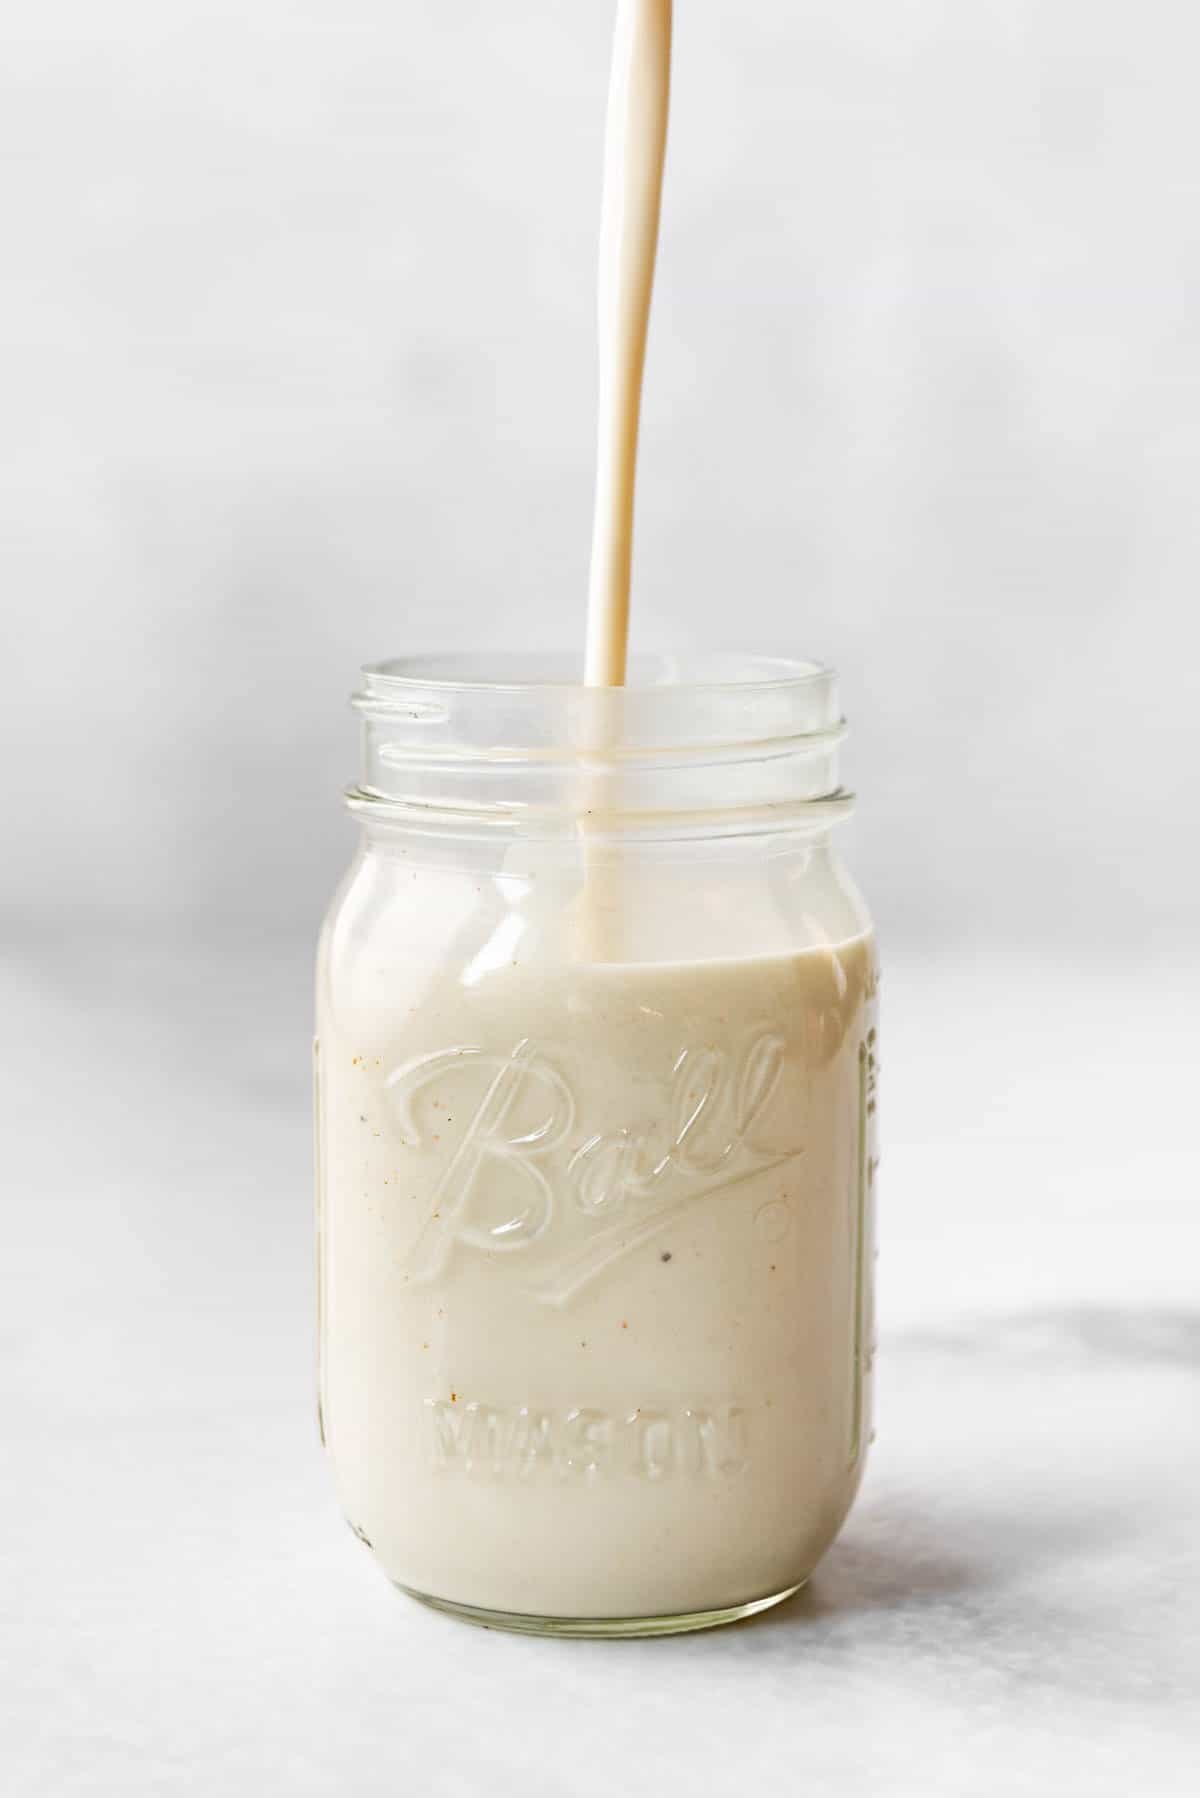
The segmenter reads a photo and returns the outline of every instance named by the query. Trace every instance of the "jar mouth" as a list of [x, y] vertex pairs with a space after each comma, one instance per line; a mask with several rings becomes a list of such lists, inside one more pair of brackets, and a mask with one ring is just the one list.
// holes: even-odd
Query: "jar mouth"
[[616, 695], [668, 688], [674, 692], [695, 694], [818, 687], [835, 679], [834, 670], [816, 661], [729, 652], [713, 652], [688, 656], [654, 655], [632, 657], [623, 687], [589, 688], [579, 679], [579, 658], [566, 653], [504, 650], [494, 652], [450, 652], [389, 659], [363, 665], [364, 689], [354, 700], [384, 703], [391, 697], [401, 704], [417, 690], [440, 689], [449, 692], [496, 691], [534, 696], [552, 690], [593, 695], [600, 693]]
[[367, 665], [353, 702], [362, 722], [363, 767], [350, 803], [369, 812], [398, 808], [526, 829], [589, 817], [591, 829], [604, 817], [614, 829], [675, 830], [672, 819], [691, 829], [715, 828], [718, 815], [749, 829], [752, 814], [777, 829], [805, 810], [823, 825], [849, 802], [836, 780], [836, 747], [845, 733], [834, 670], [814, 661], [730, 653], [636, 658], [622, 687], [587, 687], [578, 680], [578, 657], [526, 651], [408, 656]]

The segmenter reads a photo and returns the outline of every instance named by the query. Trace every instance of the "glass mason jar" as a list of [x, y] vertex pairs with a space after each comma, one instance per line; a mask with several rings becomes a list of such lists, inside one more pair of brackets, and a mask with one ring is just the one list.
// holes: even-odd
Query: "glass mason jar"
[[833, 673], [814, 664], [735, 657], [644, 665], [625, 689], [576, 686], [547, 657], [401, 660], [367, 668], [361, 694], [363, 775], [348, 797], [363, 839], [323, 930], [316, 992], [321, 1425], [346, 1517], [400, 1587], [429, 1603], [498, 1626], [574, 1634], [648, 1634], [729, 1621], [781, 1600], [802, 1584], [842, 1524], [860, 1479], [870, 1430], [877, 964], [868, 913], [834, 851], [831, 830], [851, 805], [835, 774], [841, 723]]

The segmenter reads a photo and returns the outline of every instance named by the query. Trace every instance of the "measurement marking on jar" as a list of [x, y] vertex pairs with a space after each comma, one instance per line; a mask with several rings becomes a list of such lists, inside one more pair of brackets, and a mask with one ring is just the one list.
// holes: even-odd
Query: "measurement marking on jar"
[[852, 1467], [858, 1460], [862, 1449], [866, 1362], [871, 1349], [867, 1339], [867, 1260], [872, 1188], [877, 1162], [871, 1158], [871, 1126], [876, 1108], [878, 1068], [876, 1052], [877, 1031], [872, 1027], [858, 1049], [858, 1096], [856, 1185], [851, 1244], [853, 1308], [851, 1432], [849, 1463]]
[[609, 1410], [585, 1405], [562, 1409], [430, 1397], [423, 1402], [427, 1456], [436, 1471], [481, 1477], [593, 1482], [608, 1477], [636, 1477], [653, 1484], [671, 1478], [729, 1478], [741, 1473], [748, 1464], [748, 1408], [732, 1402]]

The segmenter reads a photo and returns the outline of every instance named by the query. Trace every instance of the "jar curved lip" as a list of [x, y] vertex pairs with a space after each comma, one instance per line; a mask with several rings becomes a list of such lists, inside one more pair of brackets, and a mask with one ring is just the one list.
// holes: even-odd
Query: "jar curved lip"
[[376, 703], [394, 697], [400, 701], [416, 692], [501, 692], [509, 694], [586, 693], [639, 693], [667, 689], [674, 694], [743, 693], [807, 689], [836, 680], [833, 667], [810, 659], [715, 651], [695, 656], [649, 655], [632, 658], [625, 687], [591, 688], [569, 674], [580, 658], [563, 653], [500, 650], [493, 652], [454, 652], [408, 656], [364, 664], [361, 670], [368, 690], [356, 698]]

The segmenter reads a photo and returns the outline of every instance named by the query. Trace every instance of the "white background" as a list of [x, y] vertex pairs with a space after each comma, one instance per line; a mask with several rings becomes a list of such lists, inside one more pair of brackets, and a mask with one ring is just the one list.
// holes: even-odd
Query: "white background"
[[355, 762], [347, 694], [360, 660], [445, 645], [581, 644], [592, 459], [594, 246], [611, 6], [606, 0], [41, 1], [0, 25], [0, 374], [4, 1031], [12, 1179], [3, 1281], [0, 1656], [8, 1656], [0, 1768], [14, 1794], [478, 1792], [493, 1774], [536, 1794], [779, 1788], [956, 1793], [1183, 1791], [1195, 1751], [1199, 1328], [1194, 1149], [1200, 532], [1200, 145], [1194, 17], [1179, 1], [679, 2], [672, 134], [646, 400], [635, 578], [635, 640], [819, 655], [841, 668], [859, 809], [849, 853], [881, 924], [887, 973], [880, 1440], [862, 1503], [810, 1594], [769, 1622], [705, 1639], [630, 1649], [521, 1643], [453, 1628], [394, 1599], [338, 1522], [311, 1437], [306, 990], [312, 934], [352, 842], [337, 797]]
[[[47, 0], [7, 22], [0, 107], [6, 149], [2, 523], [9, 601], [20, 613], [4, 772], [45, 803], [71, 806], [71, 831], [47, 831], [42, 805], [17, 814], [12, 902], [155, 914], [163, 907], [309, 929], [346, 847], [335, 798], [354, 751], [344, 703], [360, 661], [455, 642], [581, 644], [592, 469], [594, 244], [611, 6], [608, 0], [203, 0]], [[681, 0], [663, 245], [648, 376], [637, 551], [636, 639], [813, 654], [842, 668], [863, 809], [855, 860], [887, 933], [1121, 942], [1190, 928], [1198, 884], [1192, 808], [1197, 761], [1200, 408], [1200, 132], [1194, 102], [1195, 29], [1186, 6], [1155, 0], [1135, 12], [1110, 0], [861, 0], [856, 6]]]

